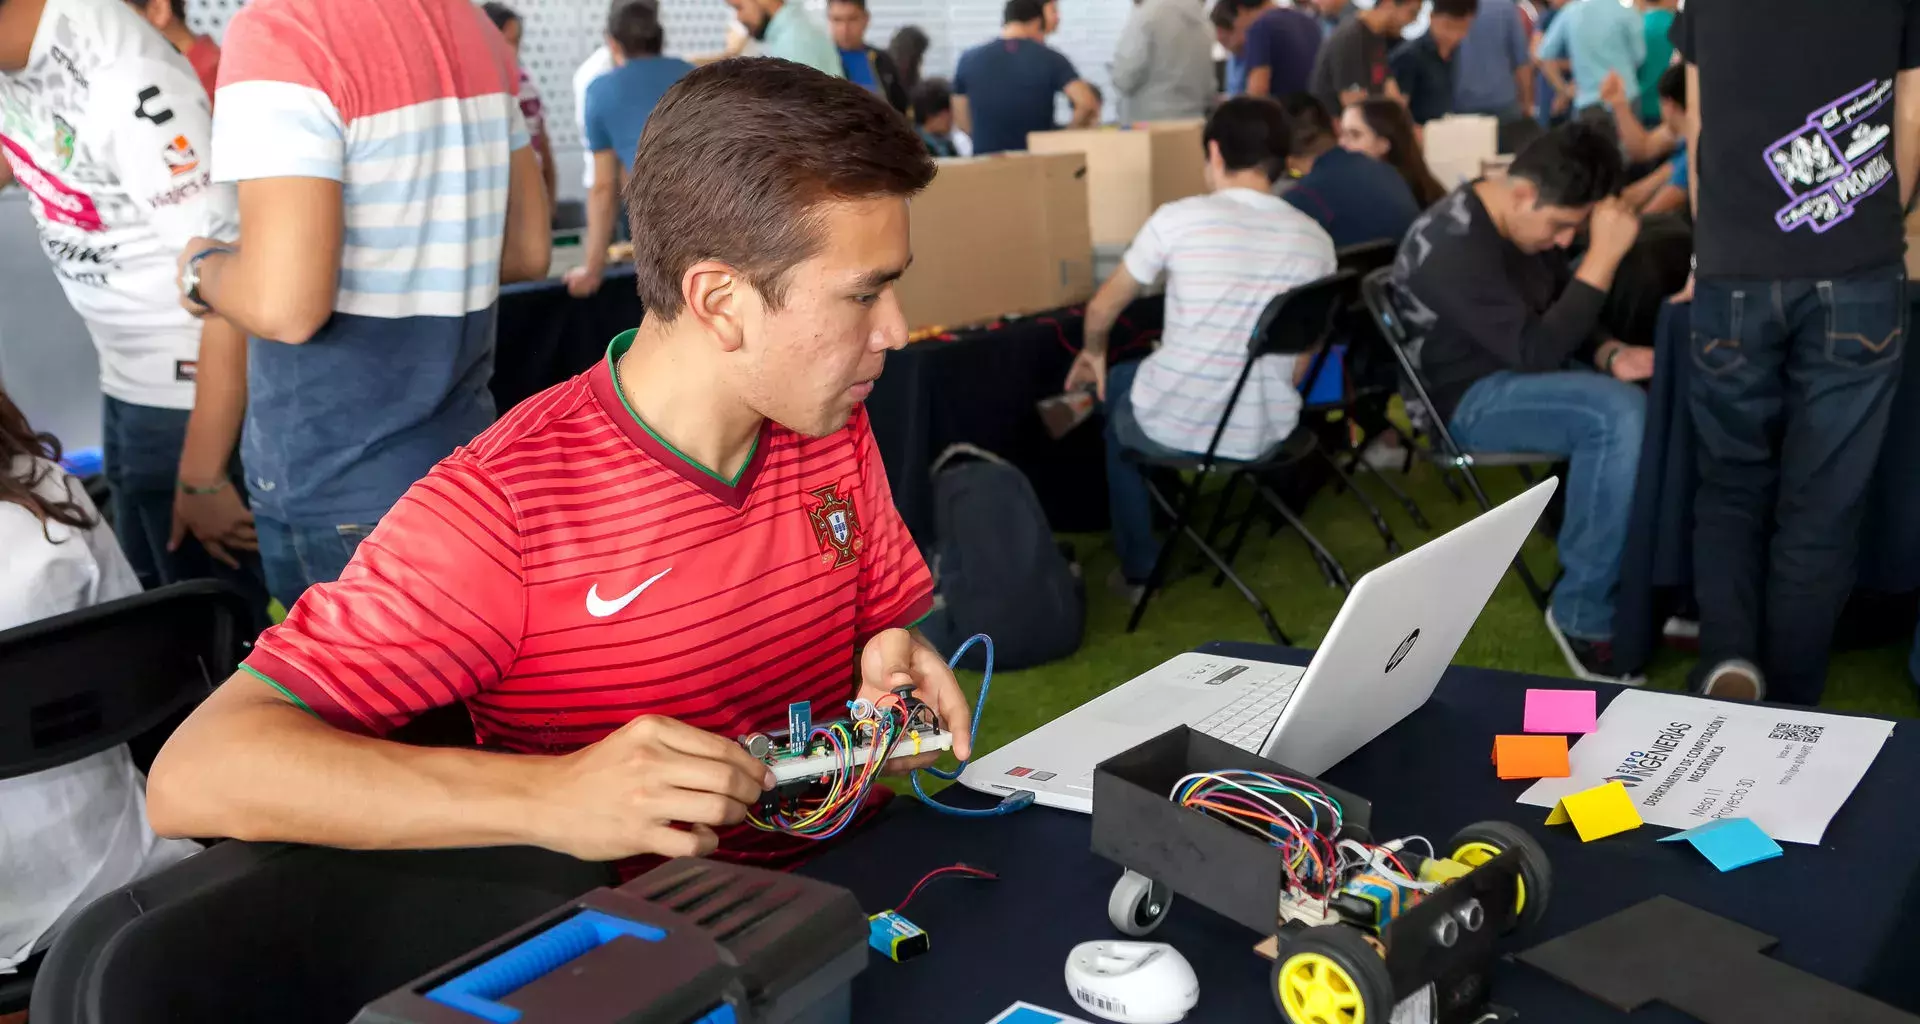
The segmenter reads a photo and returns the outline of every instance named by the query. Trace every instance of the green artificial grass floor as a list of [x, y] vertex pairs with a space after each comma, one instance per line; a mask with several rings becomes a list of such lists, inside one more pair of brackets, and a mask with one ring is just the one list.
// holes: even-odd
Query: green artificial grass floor
[[[1033, 669], [996, 674], [975, 750], [993, 749], [1179, 653], [1213, 640], [1270, 642], [1251, 607], [1229, 585], [1213, 589], [1211, 572], [1186, 576], [1156, 597], [1137, 633], [1124, 632], [1129, 608], [1104, 585], [1116, 561], [1107, 534], [1070, 535], [1085, 570], [1089, 608], [1083, 646], [1071, 658]], [[1236, 566], [1297, 647], [1317, 647], [1338, 611], [1344, 594], [1326, 584], [1299, 539], [1289, 531], [1270, 538], [1256, 527]], [[1521, 583], [1509, 571], [1454, 660], [1459, 664], [1563, 677], [1572, 676]], [[1823, 706], [1893, 716], [1920, 715], [1915, 687], [1906, 673], [1907, 647], [1838, 652], [1833, 659]], [[1322, 489], [1306, 509], [1305, 520], [1354, 578], [1388, 560], [1383, 543], [1353, 496]], [[1421, 532], [1376, 480], [1359, 482], [1382, 507], [1403, 546], [1410, 549], [1471, 518], [1474, 506], [1454, 500], [1433, 466], [1422, 463], [1406, 476], [1395, 476], [1430, 520], [1434, 533]], [[1681, 690], [1693, 657], [1662, 649], [1648, 672], [1650, 687]], [[1552, 542], [1537, 535], [1529, 543], [1526, 556], [1538, 579], [1551, 580], [1555, 564]], [[1479, 471], [1496, 503], [1524, 486], [1511, 468]], [[977, 697], [978, 673], [962, 673], [963, 685]]]

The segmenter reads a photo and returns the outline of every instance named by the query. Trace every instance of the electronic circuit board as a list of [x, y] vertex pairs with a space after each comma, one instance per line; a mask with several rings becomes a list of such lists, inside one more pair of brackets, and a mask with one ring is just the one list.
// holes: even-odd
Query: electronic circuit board
[[[872, 758], [881, 714], [867, 700], [848, 702], [849, 717], [814, 724], [809, 704], [799, 702], [788, 707], [788, 729], [745, 735], [738, 740], [750, 754], [769, 765], [779, 786], [827, 777], [847, 767], [865, 766]], [[893, 752], [896, 758], [947, 750], [952, 747], [952, 735], [941, 728], [929, 705], [904, 694], [900, 699], [905, 722]], [[856, 738], [850, 749], [829, 737], [836, 733]], [[796, 736], [807, 738], [801, 744], [793, 741]]]
[[[762, 759], [772, 768], [776, 781], [782, 784], [820, 777], [839, 770], [843, 762], [841, 756], [829, 749], [825, 741], [816, 739], [806, 750], [796, 750], [785, 746], [771, 750]], [[895, 750], [895, 757], [948, 750], [952, 745], [952, 735], [944, 730], [926, 730], [910, 728]], [[853, 766], [865, 765], [873, 756], [871, 742], [854, 747], [850, 760]]]

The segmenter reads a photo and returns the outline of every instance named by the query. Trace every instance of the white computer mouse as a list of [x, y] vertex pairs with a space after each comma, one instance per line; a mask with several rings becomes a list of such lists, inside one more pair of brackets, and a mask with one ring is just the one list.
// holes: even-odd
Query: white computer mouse
[[1079, 944], [1070, 952], [1065, 969], [1065, 981], [1074, 1001], [1085, 1011], [1120, 1024], [1172, 1024], [1182, 1020], [1198, 1001], [1198, 980], [1190, 964], [1176, 949], [1164, 943], [1104, 940]]

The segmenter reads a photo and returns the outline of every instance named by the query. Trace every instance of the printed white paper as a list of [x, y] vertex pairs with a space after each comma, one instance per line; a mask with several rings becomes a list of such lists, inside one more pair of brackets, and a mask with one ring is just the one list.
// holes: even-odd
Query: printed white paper
[[1678, 694], [1635, 690], [1620, 694], [1600, 716], [1597, 731], [1580, 738], [1570, 750], [1571, 777], [1540, 780], [1518, 799], [1523, 804], [1551, 808], [1561, 797], [1613, 781], [1622, 782], [1646, 823], [1685, 829], [1720, 818], [1749, 817], [1776, 841], [1818, 844], [1829, 822], [1867, 771], [1893, 728], [1892, 722], [1776, 707], [1711, 701]]

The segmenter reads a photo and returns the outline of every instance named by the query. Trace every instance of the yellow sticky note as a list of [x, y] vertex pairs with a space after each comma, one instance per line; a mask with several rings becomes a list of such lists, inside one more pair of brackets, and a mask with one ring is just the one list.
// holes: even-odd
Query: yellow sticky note
[[1503, 735], [1495, 737], [1494, 758], [1497, 777], [1503, 779], [1563, 778], [1570, 775], [1569, 749], [1565, 735]]
[[1584, 843], [1639, 827], [1643, 822], [1624, 786], [1618, 780], [1561, 798], [1544, 823], [1551, 825], [1572, 823]]

